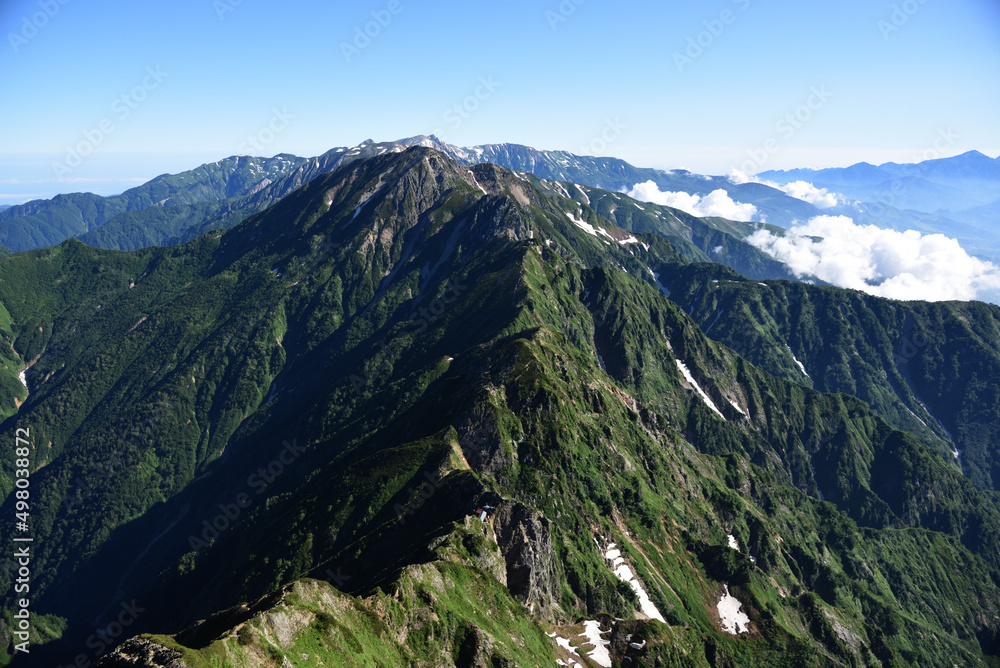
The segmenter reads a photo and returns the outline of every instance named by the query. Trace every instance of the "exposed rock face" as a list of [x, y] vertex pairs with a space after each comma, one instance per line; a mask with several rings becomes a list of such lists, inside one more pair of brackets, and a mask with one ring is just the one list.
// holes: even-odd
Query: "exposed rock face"
[[132, 638], [125, 642], [108, 655], [104, 657], [96, 664], [97, 668], [185, 668], [187, 664], [181, 660], [182, 655], [176, 651], [142, 638]]
[[480, 407], [465, 414], [455, 425], [462, 450], [470, 465], [476, 472], [497, 479], [506, 475], [511, 469], [514, 463], [514, 455], [504, 449], [493, 410], [485, 410]]
[[557, 557], [553, 546], [550, 523], [542, 514], [519, 504], [507, 502], [500, 505], [494, 516], [494, 528], [498, 544], [506, 562], [507, 585], [512, 595], [539, 616], [550, 618], [558, 607], [559, 578]]
[[477, 626], [470, 625], [462, 642], [456, 662], [456, 668], [503, 668], [514, 667], [512, 663], [503, 657], [494, 655], [493, 650], [494, 644], [489, 635]]

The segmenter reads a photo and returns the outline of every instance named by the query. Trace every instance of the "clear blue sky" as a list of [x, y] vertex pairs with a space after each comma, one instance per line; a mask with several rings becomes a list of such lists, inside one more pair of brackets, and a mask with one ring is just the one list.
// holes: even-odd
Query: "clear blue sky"
[[[690, 2], [580, 0], [465, 2], [446, 0], [366, 0], [361, 2], [233, 0], [3, 0], [0, 4], [0, 84], [5, 92], [0, 125], [0, 205], [67, 191], [116, 192], [143, 180], [237, 153], [317, 155], [332, 147], [438, 131], [459, 145], [510, 141], [545, 148], [615, 155], [645, 166], [725, 173], [770, 147], [758, 169], [845, 165], [860, 161], [910, 160], [933, 148], [942, 131], [952, 138], [937, 143], [944, 156], [975, 148], [995, 157], [1000, 150], [1000, 4], [994, 0], [823, 0], [805, 3], [788, 0], [718, 0]], [[373, 18], [372, 11], [392, 18], [367, 45], [345, 56], [344, 49]], [[90, 141], [94, 151], [58, 178], [52, 161], [69, 164], [66, 147]], [[628, 126], [604, 145], [599, 140], [609, 120]], [[811, 92], [814, 88], [832, 94], [825, 102]], [[798, 110], [800, 121], [780, 123]], [[453, 107], [468, 102], [462, 118]]]

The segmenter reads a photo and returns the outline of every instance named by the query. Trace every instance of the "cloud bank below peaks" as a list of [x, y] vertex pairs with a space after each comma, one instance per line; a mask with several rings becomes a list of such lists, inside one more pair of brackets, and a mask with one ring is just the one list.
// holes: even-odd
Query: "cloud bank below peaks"
[[734, 201], [724, 189], [717, 189], [706, 195], [702, 196], [681, 192], [661, 191], [655, 182], [651, 180], [644, 183], [637, 184], [625, 194], [634, 199], [646, 202], [675, 208], [698, 217], [721, 217], [738, 221], [749, 221], [762, 218], [754, 205]]
[[746, 183], [758, 183], [772, 187], [782, 191], [788, 195], [807, 202], [821, 209], [826, 209], [835, 207], [845, 199], [836, 193], [832, 193], [824, 188], [819, 188], [806, 181], [800, 180], [781, 185], [775, 182], [761, 180], [756, 177], [734, 169], [730, 171], [729, 178], [732, 183], [738, 185]]
[[746, 241], [786, 264], [797, 277], [814, 277], [840, 287], [859, 290], [874, 295], [893, 299], [937, 301], [975, 299], [980, 290], [1000, 288], [1000, 267], [971, 256], [955, 240], [940, 234], [923, 235], [913, 230], [902, 232], [855, 224], [849, 216], [823, 216], [812, 217], [806, 224], [793, 226], [782, 238], [765, 229], [757, 230]]

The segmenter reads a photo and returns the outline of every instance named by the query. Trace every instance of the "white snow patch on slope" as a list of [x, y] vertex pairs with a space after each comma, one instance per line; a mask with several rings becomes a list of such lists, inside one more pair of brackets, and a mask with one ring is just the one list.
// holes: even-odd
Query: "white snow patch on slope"
[[786, 346], [791, 354], [794, 362], [795, 362], [802, 372], [806, 377], [810, 377], [806, 370], [804, 366], [795, 356], [790, 347], [786, 343]]
[[748, 624], [750, 620], [747, 615], [740, 610], [742, 604], [734, 597], [729, 592], [728, 585], [724, 585], [724, 594], [720, 599], [717, 605], [718, 612], [723, 631], [735, 635], [748, 632]]
[[18, 377], [20, 381], [25, 387], [27, 390], [28, 386], [26, 379], [26, 368], [19, 372]]
[[612, 543], [608, 547], [605, 553], [605, 558], [612, 563], [614, 574], [621, 580], [630, 585], [638, 597], [641, 611], [648, 617], [666, 623], [664, 618], [651, 600], [639, 581], [634, 576], [631, 570], [624, 562], [620, 550], [616, 549], [616, 544]]
[[725, 421], [725, 417], [710, 398], [704, 391], [693, 377], [687, 366], [681, 360], [675, 359], [677, 366], [686, 380], [690, 383], [708, 406], [712, 410], [716, 413]]
[[595, 649], [587, 654], [588, 658], [603, 668], [611, 668], [612, 666], [610, 654], [607, 648], [610, 644], [610, 641], [602, 640], [601, 633], [610, 633], [610, 631], [600, 632], [600, 622], [593, 620], [584, 621], [585, 632], [579, 635], [584, 638], [590, 643], [595, 645]]
[[621, 245], [636, 244], [640, 243], [638, 239], [633, 236], [631, 236], [626, 239], [617, 242]]
[[488, 195], [487, 191], [480, 185], [476, 178], [474, 174], [471, 170], [468, 170], [468, 174], [469, 174], [472, 180], [472, 184], [481, 191], [484, 195]]
[[728, 542], [729, 547], [737, 551], [740, 551], [740, 546], [736, 538], [731, 534], [727, 534]]
[[[923, 425], [927, 428], [927, 424], [921, 419], [911, 410], [907, 407], [907, 411]], [[898, 397], [898, 392], [897, 395]]]
[[734, 408], [736, 410], [742, 415], [745, 417], [749, 417], [747, 415], [740, 407], [737, 403], [730, 399], [729, 402]]
[[566, 215], [575, 225], [587, 233], [593, 236], [597, 237], [598, 233], [596, 229], [591, 225], [587, 223], [581, 219], [576, 218], [574, 215], [567, 212]]

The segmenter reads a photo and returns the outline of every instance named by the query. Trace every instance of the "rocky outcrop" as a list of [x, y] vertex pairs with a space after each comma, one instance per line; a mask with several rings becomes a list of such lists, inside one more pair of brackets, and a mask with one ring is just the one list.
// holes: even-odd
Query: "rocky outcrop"
[[[481, 401], [477, 401], [474, 408], [460, 418], [455, 425], [460, 446], [470, 466], [478, 473], [500, 480], [509, 473], [515, 462], [514, 448], [513, 443], [504, 448], [501, 432], [497, 425], [496, 410], [491, 404], [489, 397], [484, 397]], [[495, 392], [499, 390], [487, 388], [486, 392]]]
[[505, 560], [507, 587], [513, 596], [528, 607], [535, 614], [544, 618], [552, 618], [558, 608], [559, 576], [559, 566], [553, 543], [550, 522], [539, 512], [516, 503], [504, 502], [496, 510], [493, 522], [497, 543]]
[[494, 644], [489, 635], [476, 625], [470, 625], [466, 630], [465, 636], [459, 648], [458, 655], [455, 662], [456, 668], [507, 668], [515, 665], [502, 656], [494, 654]]
[[96, 664], [96, 668], [184, 668], [188, 665], [183, 661], [181, 653], [149, 640], [137, 637], [128, 640], [102, 659]]

